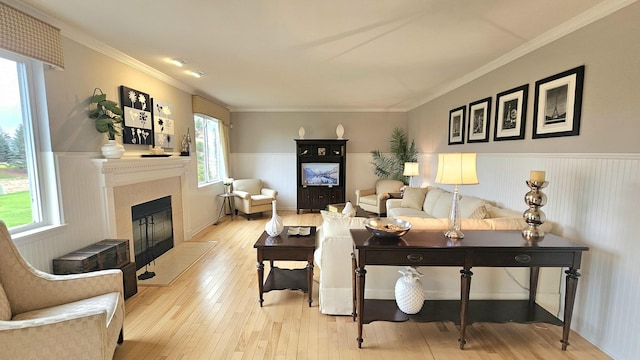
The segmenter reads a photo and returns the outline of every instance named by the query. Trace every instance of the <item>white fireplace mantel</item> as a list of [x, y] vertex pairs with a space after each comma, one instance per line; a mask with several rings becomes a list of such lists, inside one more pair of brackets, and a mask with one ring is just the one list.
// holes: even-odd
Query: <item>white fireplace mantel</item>
[[[118, 187], [140, 184], [160, 180], [179, 177], [181, 190], [175, 189], [181, 194], [182, 202], [188, 199], [187, 175], [191, 157], [172, 156], [170, 157], [133, 157], [117, 159], [92, 159], [93, 163], [99, 169], [101, 182], [104, 192], [104, 199], [106, 210], [106, 220], [108, 235], [112, 238], [118, 238], [118, 228], [116, 211], [117, 207], [114, 189]], [[188, 207], [181, 204], [179, 207], [182, 211], [182, 239], [189, 239], [190, 229]]]

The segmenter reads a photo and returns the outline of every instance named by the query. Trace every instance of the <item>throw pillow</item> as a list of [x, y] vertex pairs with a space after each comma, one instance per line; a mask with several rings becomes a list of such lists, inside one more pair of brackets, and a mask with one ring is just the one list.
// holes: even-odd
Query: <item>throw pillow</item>
[[10, 304], [6, 296], [6, 294], [2, 286], [2, 284], [0, 284], [0, 320], [3, 321], [7, 321], [11, 320], [12, 316], [11, 307], [10, 309]]
[[[484, 211], [478, 209], [484, 206], [487, 202], [485, 200], [472, 196], [467, 196], [465, 195], [460, 197], [459, 201], [460, 217], [463, 218], [468, 218], [483, 219], [486, 213], [486, 208]], [[483, 217], [477, 217], [482, 215]]]
[[351, 217], [346, 214], [331, 212], [322, 210], [321, 214], [323, 218], [322, 228], [324, 237], [346, 236], [350, 236], [349, 230], [353, 228], [364, 228], [364, 222], [367, 218]]
[[416, 209], [417, 210], [421, 210], [425, 197], [427, 193], [427, 188], [423, 188], [405, 187], [404, 194], [401, 203], [401, 207], [408, 208]]
[[488, 214], [487, 218], [522, 218], [522, 213], [514, 210], [506, 209], [497, 207], [490, 204], [485, 204]]
[[484, 219], [486, 218], [488, 213], [486, 207], [483, 205], [480, 206], [474, 210], [474, 212], [469, 215], [468, 218], [471, 219], [477, 219], [479, 220]]

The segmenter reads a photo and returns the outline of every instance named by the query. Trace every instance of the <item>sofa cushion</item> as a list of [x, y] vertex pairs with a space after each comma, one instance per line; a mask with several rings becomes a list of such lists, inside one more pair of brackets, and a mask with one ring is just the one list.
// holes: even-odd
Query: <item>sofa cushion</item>
[[251, 200], [252, 206], [262, 205], [271, 204], [274, 199], [271, 197], [263, 195], [251, 195]]
[[[449, 222], [447, 218], [429, 219], [410, 217], [398, 217], [401, 219], [410, 222], [412, 225], [412, 230], [448, 230]], [[466, 230], [492, 230], [492, 224], [484, 220], [472, 219], [461, 219], [461, 228], [463, 232]]]
[[401, 207], [405, 208], [409, 208], [419, 210], [421, 210], [423, 204], [427, 193], [427, 188], [422, 188], [406, 187], [402, 198]]
[[105, 326], [109, 324], [117, 308], [120, 293], [116, 292], [113, 292], [73, 302], [47, 308], [35, 310], [15, 315], [12, 320], [20, 320], [39, 319], [48, 317], [61, 316], [73, 317], [77, 314], [85, 313], [95, 311], [104, 311], [107, 315], [107, 322]]
[[448, 218], [450, 214], [451, 210], [451, 206], [453, 193], [445, 192], [439, 196], [436, 200], [434, 204], [433, 208], [430, 214], [435, 218]]
[[433, 218], [431, 215], [421, 210], [412, 209], [412, 208], [397, 207], [397, 208], [388, 209], [387, 213], [387, 217], [403, 217], [401, 216], [407, 217], [424, 218], [429, 219]]
[[2, 284], [0, 284], [0, 321], [7, 321], [11, 320], [12, 314], [10, 304], [6, 296], [6, 294], [3, 288]]
[[[436, 187], [428, 187], [428, 189], [423, 205], [422, 209], [427, 213], [432, 214], [435, 205], [438, 199], [442, 196], [446, 194], [451, 194], [446, 191]], [[449, 202], [452, 200], [448, 196]]]
[[[479, 217], [481, 215], [486, 215], [486, 208], [483, 206], [488, 202], [483, 199], [478, 198], [473, 196], [461, 196], [459, 200], [460, 218], [470, 218], [483, 219], [485, 216]], [[478, 213], [475, 212], [478, 211]]]
[[360, 204], [367, 204], [375, 206], [377, 206], [377, 194], [375, 194], [371, 195], [361, 196], [359, 200]]
[[500, 208], [493, 205], [487, 203], [485, 206], [488, 214], [487, 218], [522, 218], [522, 212], [517, 211], [509, 209]]

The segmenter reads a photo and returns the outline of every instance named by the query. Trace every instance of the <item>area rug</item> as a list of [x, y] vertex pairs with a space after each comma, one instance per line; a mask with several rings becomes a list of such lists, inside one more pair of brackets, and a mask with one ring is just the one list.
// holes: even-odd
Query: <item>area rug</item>
[[143, 267], [137, 271], [137, 277], [146, 271], [154, 272], [155, 276], [142, 280], [138, 277], [137, 283], [141, 286], [169, 286], [182, 274], [218, 244], [215, 240], [208, 242], [184, 242], [176, 246], [160, 256], [147, 267]]

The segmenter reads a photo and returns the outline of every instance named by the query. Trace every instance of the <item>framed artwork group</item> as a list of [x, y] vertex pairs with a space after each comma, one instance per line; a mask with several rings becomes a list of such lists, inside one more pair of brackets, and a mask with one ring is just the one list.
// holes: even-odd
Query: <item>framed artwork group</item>
[[[580, 66], [537, 81], [535, 85], [534, 113], [532, 139], [541, 138], [571, 136], [579, 135], [580, 122], [584, 76], [584, 66]], [[496, 94], [493, 137], [493, 141], [520, 140], [525, 138], [525, 131], [529, 83]], [[468, 104], [468, 118], [467, 114], [467, 106], [457, 107], [449, 111], [449, 145], [479, 142], [488, 142], [491, 125], [492, 98], [488, 97]]]
[[122, 132], [123, 138], [123, 142], [127, 144], [148, 145], [156, 146], [164, 148], [174, 148], [173, 106], [171, 104], [151, 98], [149, 94], [123, 85], [120, 88], [120, 103], [123, 110], [123, 118], [124, 122]]

